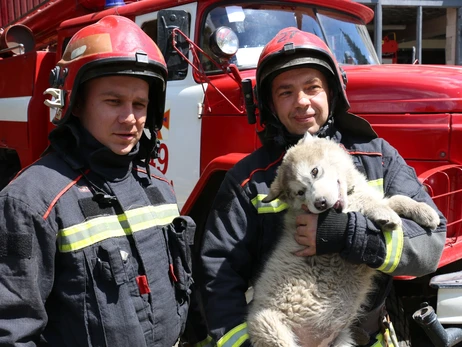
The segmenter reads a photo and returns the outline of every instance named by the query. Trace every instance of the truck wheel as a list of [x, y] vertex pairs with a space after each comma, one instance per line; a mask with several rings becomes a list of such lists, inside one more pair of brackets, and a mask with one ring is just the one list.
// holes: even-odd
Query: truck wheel
[[395, 333], [400, 347], [407, 347], [411, 346], [411, 337], [409, 323], [409, 316], [408, 318], [405, 312], [404, 307], [400, 297], [396, 293], [393, 286], [391, 291], [388, 296], [386, 302], [386, 308], [389, 315], [394, 328]]

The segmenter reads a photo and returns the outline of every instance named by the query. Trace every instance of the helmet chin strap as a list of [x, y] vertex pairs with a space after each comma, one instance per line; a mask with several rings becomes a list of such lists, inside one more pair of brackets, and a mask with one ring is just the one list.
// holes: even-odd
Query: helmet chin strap
[[140, 158], [145, 160], [145, 164], [148, 175], [150, 176], [150, 160], [157, 158], [158, 146], [157, 134], [153, 131], [151, 131], [151, 137], [154, 138], [149, 139], [145, 133], [143, 132], [139, 142], [140, 143], [139, 156]]
[[334, 132], [334, 117], [331, 115], [330, 115], [327, 120], [325, 124], [314, 134], [313, 135], [317, 137], [330, 139], [332, 136]]
[[329, 113], [328, 117], [326, 121], [314, 135], [314, 136], [328, 138], [328, 139], [332, 137], [335, 131], [334, 124], [334, 112], [338, 97], [335, 93], [332, 98], [332, 100], [329, 106]]

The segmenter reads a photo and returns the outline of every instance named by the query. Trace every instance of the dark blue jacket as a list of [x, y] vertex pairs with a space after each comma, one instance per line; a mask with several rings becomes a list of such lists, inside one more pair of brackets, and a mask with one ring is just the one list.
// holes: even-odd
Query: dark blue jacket
[[[284, 206], [279, 200], [263, 204], [262, 199], [266, 196], [285, 151], [268, 145], [261, 148], [242, 160], [227, 174], [216, 198], [206, 226], [201, 249], [200, 270], [199, 276], [207, 321], [211, 335], [222, 347], [245, 345], [248, 337], [245, 323], [247, 310], [245, 293], [281, 234]], [[337, 250], [343, 258], [354, 263], [364, 263], [382, 272], [380, 290], [386, 291], [394, 275], [404, 275], [421, 276], [435, 271], [444, 247], [446, 235], [446, 221], [440, 212], [441, 223], [437, 230], [432, 233], [410, 220], [403, 219], [403, 231], [386, 235], [373, 223], [358, 212], [349, 212], [346, 230], [341, 249]], [[396, 150], [383, 139], [341, 134], [337, 131], [333, 139], [343, 144], [353, 157], [357, 168], [366, 174], [370, 184], [383, 192], [385, 196], [404, 194], [418, 201], [425, 202], [437, 209], [432, 200], [417, 179], [414, 169], [408, 166]], [[372, 306], [377, 306], [383, 301], [387, 293], [375, 293]], [[318, 228], [317, 239], [323, 239]]]
[[174, 345], [184, 328], [189, 302], [191, 280], [190, 247], [195, 224], [187, 217], [180, 217], [173, 189], [168, 181], [157, 171], [147, 174], [145, 164], [138, 159], [138, 146], [127, 156], [119, 156], [102, 146], [79, 126], [66, 127], [51, 138], [53, 150], [24, 171], [0, 193], [0, 346], [109, 346], [164, 347]]

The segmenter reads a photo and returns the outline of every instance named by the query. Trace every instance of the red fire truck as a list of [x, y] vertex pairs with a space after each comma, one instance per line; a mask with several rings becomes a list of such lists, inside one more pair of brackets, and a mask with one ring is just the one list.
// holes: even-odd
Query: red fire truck
[[[422, 318], [435, 306], [439, 321], [444, 324], [440, 336], [447, 338], [446, 324], [462, 324], [462, 312], [450, 309], [455, 306], [462, 307], [461, 288], [447, 283], [461, 283], [462, 260], [462, 67], [448, 66], [380, 64], [365, 26], [373, 19], [373, 10], [350, 0], [223, 1], [213, 0], [146, 0], [106, 3], [102, 0], [0, 0], [0, 189], [21, 169], [36, 160], [47, 146], [47, 134], [52, 128], [53, 110], [43, 103], [59, 103], [59, 95], [43, 94], [49, 86], [49, 73], [59, 59], [69, 39], [77, 30], [110, 14], [125, 16], [133, 20], [158, 43], [168, 61], [169, 77], [164, 123], [160, 135], [159, 157], [152, 163], [173, 181], [182, 213], [192, 216], [198, 225], [198, 238], [213, 199], [226, 171], [260, 145], [256, 132], [259, 123], [250, 92], [255, 82], [255, 69], [262, 47], [282, 28], [292, 26], [314, 33], [325, 40], [346, 72], [348, 80], [347, 91], [352, 111], [368, 120], [379, 134], [390, 142], [414, 168], [436, 203], [448, 219], [448, 233], [446, 245], [437, 273], [419, 278], [395, 278], [395, 297], [399, 309], [393, 313], [410, 322], [414, 342], [422, 338], [422, 330], [411, 317], [424, 301], [431, 305], [417, 315]], [[222, 45], [234, 41], [236, 52]]]

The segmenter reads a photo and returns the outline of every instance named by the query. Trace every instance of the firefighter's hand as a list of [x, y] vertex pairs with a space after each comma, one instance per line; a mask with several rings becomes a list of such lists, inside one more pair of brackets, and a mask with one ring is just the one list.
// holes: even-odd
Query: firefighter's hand
[[318, 214], [306, 213], [296, 216], [296, 231], [295, 238], [296, 242], [305, 247], [300, 250], [294, 253], [297, 256], [305, 257], [306, 256], [311, 256], [316, 254], [316, 232], [317, 230]]

